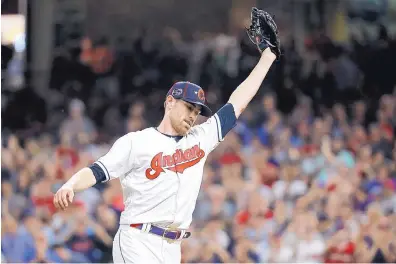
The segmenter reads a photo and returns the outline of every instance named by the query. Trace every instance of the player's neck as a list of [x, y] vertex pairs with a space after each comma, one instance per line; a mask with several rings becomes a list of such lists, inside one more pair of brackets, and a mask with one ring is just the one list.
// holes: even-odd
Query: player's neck
[[160, 125], [157, 128], [158, 131], [164, 134], [172, 136], [178, 136], [178, 134], [172, 126], [170, 120], [165, 118], [161, 121]]

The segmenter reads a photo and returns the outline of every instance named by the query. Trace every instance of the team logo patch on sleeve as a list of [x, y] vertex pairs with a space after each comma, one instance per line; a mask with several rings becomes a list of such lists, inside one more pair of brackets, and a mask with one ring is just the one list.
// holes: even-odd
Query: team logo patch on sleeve
[[197, 145], [196, 145], [191, 148], [184, 151], [180, 149], [176, 150], [175, 154], [169, 155], [163, 155], [163, 152], [156, 154], [151, 161], [150, 166], [145, 173], [147, 178], [151, 180], [155, 179], [163, 172], [165, 172], [165, 169], [179, 173], [183, 173], [186, 169], [191, 167], [195, 165], [205, 156], [205, 152]]

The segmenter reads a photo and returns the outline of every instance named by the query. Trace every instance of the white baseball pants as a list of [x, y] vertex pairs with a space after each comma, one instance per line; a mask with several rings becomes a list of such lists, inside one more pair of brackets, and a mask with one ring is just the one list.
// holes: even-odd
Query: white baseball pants
[[144, 263], [179, 264], [181, 261], [181, 241], [168, 242], [168, 241], [157, 235], [145, 232], [145, 231], [134, 228], [127, 225], [120, 225], [119, 229], [114, 238], [113, 245], [113, 259], [114, 263], [131, 263], [146, 264]]

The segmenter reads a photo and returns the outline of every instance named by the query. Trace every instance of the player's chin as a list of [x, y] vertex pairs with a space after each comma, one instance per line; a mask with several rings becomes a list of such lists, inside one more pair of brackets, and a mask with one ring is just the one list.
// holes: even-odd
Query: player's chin
[[181, 125], [179, 129], [179, 133], [184, 136], [185, 135], [186, 135], [191, 128], [191, 126], [185, 123], [181, 124]]

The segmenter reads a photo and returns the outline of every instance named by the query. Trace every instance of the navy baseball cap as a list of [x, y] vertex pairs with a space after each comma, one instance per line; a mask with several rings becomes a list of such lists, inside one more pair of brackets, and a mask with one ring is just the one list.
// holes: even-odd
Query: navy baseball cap
[[168, 90], [167, 96], [171, 95], [172, 96], [176, 99], [180, 99], [195, 105], [199, 105], [202, 107], [201, 110], [201, 115], [204, 116], [209, 117], [213, 114], [212, 113], [211, 109], [206, 105], [206, 101], [205, 94], [202, 88], [199, 86], [195, 84], [189, 82], [181, 81], [183, 82], [178, 82], [173, 85], [169, 91]]

